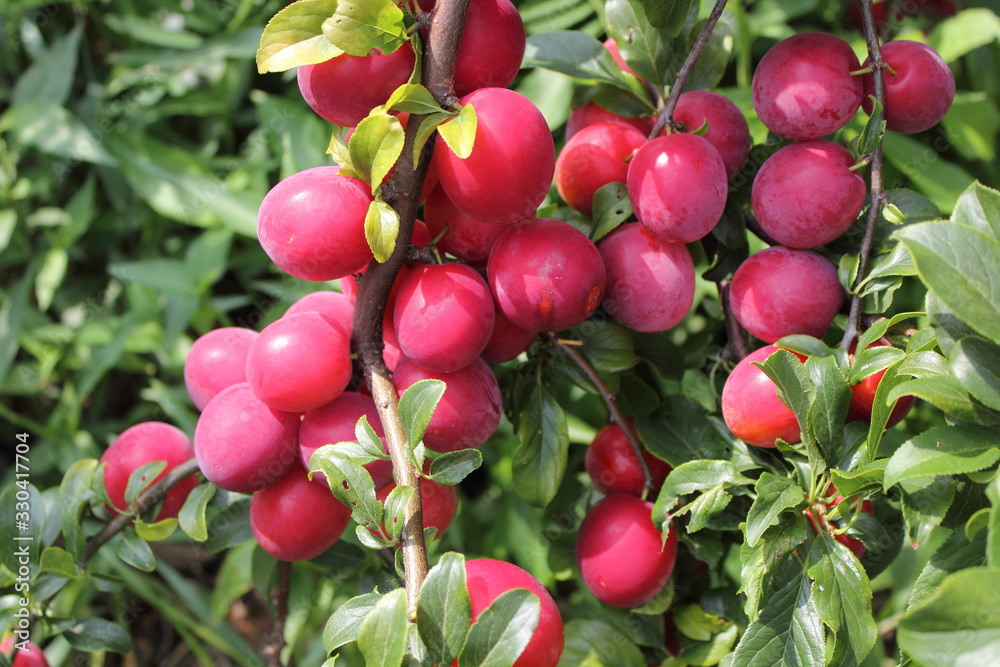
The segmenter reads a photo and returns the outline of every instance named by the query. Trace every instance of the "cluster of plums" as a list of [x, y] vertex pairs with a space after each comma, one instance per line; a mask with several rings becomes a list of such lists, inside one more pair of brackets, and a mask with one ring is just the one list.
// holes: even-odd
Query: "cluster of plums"
[[[476, 110], [478, 128], [471, 155], [460, 159], [443, 141], [436, 144], [414, 245], [431, 242], [458, 262], [407, 265], [396, 279], [383, 319], [384, 357], [400, 394], [420, 379], [441, 379], [448, 386], [423, 439], [437, 453], [480, 446], [496, 431], [502, 410], [499, 384], [489, 364], [515, 359], [543, 332], [561, 331], [582, 323], [600, 307], [630, 329], [645, 332], [666, 331], [682, 320], [694, 300], [695, 268], [687, 246], [712, 231], [724, 211], [731, 179], [742, 170], [751, 146], [747, 122], [735, 104], [717, 92], [683, 92], [673, 117], [680, 125], [650, 140], [651, 119], [622, 119], [591, 103], [573, 112], [559, 158], [544, 117], [526, 97], [506, 88], [518, 71], [525, 42], [524, 27], [510, 0], [473, 0], [459, 56], [455, 91]], [[340, 281], [342, 292], [318, 291], [303, 298], [262, 331], [231, 327], [211, 331], [194, 342], [185, 366], [185, 384], [201, 415], [192, 441], [175, 427], [151, 421], [123, 432], [103, 456], [109, 500], [122, 511], [130, 472], [150, 460], [167, 460], [168, 470], [194, 455], [205, 478], [229, 492], [252, 493], [250, 525], [262, 549], [284, 560], [316, 557], [340, 538], [351, 512], [332, 496], [323, 475], [307, 476], [308, 457], [322, 445], [355, 439], [355, 423], [363, 416], [383, 436], [374, 401], [362, 391], [353, 391], [350, 340], [357, 284], [373, 257], [365, 238], [365, 216], [372, 201], [371, 186], [330, 166], [308, 169], [283, 179], [264, 197], [257, 222], [260, 244], [280, 269], [306, 281]], [[753, 184], [752, 205], [761, 226], [777, 244], [750, 257], [732, 276], [731, 303], [739, 323], [766, 345], [741, 361], [726, 382], [721, 409], [732, 432], [754, 446], [799, 441], [798, 424], [768, 378], [750, 362], [770, 356], [778, 339], [789, 334], [824, 335], [846, 298], [834, 266], [814, 249], [840, 236], [853, 224], [865, 202], [866, 186], [846, 148], [823, 138], [841, 128], [861, 107], [872, 84], [848, 44], [830, 34], [806, 33], [787, 38], [767, 52], [753, 78], [753, 101], [760, 119], [777, 135], [794, 140], [763, 163]], [[598, 599], [612, 606], [635, 607], [653, 599], [671, 576], [678, 545], [674, 530], [665, 543], [653, 522], [639, 462], [620, 425], [602, 428], [587, 452], [586, 467], [602, 498], [587, 514], [578, 532], [577, 557], [582, 579]], [[406, 44], [395, 52], [358, 57], [345, 54], [297, 72], [304, 100], [324, 119], [351, 128], [410, 78], [414, 51]], [[885, 44], [886, 120], [892, 131], [917, 132], [936, 124], [950, 104], [955, 85], [947, 66], [926, 45], [902, 41]], [[483, 559], [466, 563], [474, 617], [504, 590], [525, 586], [542, 598], [542, 619], [518, 667], [556, 665], [563, 650], [562, 623], [552, 598], [536, 580], [514, 565]], [[534, 216], [553, 182], [568, 206], [592, 216], [595, 191], [610, 183], [624, 183], [637, 221], [624, 224], [596, 243], [570, 223]], [[422, 479], [425, 522], [443, 534], [458, 508], [454, 489]], [[855, 386], [851, 417], [870, 418], [877, 374]], [[158, 519], [175, 516], [196, 481], [193, 477], [168, 493]], [[367, 465], [381, 499], [394, 487], [390, 463]], [[670, 470], [665, 463], [646, 453], [646, 462], [658, 486]]]

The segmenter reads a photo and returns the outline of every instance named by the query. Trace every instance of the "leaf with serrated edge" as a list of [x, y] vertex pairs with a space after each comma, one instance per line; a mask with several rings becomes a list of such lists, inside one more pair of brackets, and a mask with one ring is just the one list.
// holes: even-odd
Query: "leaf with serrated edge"
[[823, 626], [813, 597], [810, 579], [804, 573], [787, 582], [781, 589], [773, 593], [758, 619], [750, 624], [735, 650], [731, 667], [811, 667], [825, 664], [825, 640]]
[[404, 525], [406, 508], [415, 492], [414, 487], [404, 486], [396, 486], [389, 494], [384, 503], [384, 526], [389, 538], [398, 539]]
[[519, 445], [514, 453], [514, 474], [519, 482], [514, 488], [523, 500], [537, 507], [545, 507], [555, 497], [566, 471], [569, 446], [568, 424], [564, 410], [546, 389], [539, 386], [533, 394], [533, 399], [522, 414], [518, 431]]
[[469, 157], [474, 147], [478, 125], [478, 120], [473, 104], [465, 104], [456, 116], [447, 122], [442, 124], [437, 128], [440, 135], [450, 150], [460, 159], [465, 159]]
[[903, 480], [931, 475], [967, 473], [985, 469], [1000, 460], [1000, 454], [995, 433], [989, 430], [963, 426], [946, 426], [932, 429], [909, 440], [899, 447], [890, 458], [885, 473], [884, 486], [886, 490]]
[[394, 91], [384, 105], [386, 109], [416, 114], [447, 113], [446, 109], [442, 109], [427, 88], [418, 84], [407, 83], [400, 86]]
[[620, 54], [637, 74], [656, 86], [666, 83], [672, 45], [668, 34], [655, 27], [647, 17], [647, 13], [641, 0], [609, 0], [606, 4], [606, 18], [610, 37], [614, 38]]
[[402, 152], [404, 141], [404, 131], [398, 118], [383, 112], [374, 112], [359, 122], [347, 145], [353, 169], [359, 173], [359, 177], [370, 184], [374, 194], [383, 182]]
[[315, 451], [310, 458], [309, 465], [310, 472], [320, 471], [327, 477], [332, 492], [339, 501], [352, 510], [352, 518], [361, 528], [379, 530], [383, 519], [383, 507], [375, 498], [374, 483], [369, 472], [363, 467], [333, 445], [325, 445]]
[[593, 225], [592, 240], [596, 243], [631, 217], [633, 212], [625, 184], [617, 182], [612, 182], [604, 185], [597, 189], [593, 196]]
[[779, 516], [787, 510], [797, 508], [805, 503], [805, 494], [802, 488], [786, 477], [779, 477], [768, 472], [763, 472], [758, 480], [755, 488], [757, 496], [747, 515], [746, 526], [746, 544], [753, 548], [767, 529], [776, 523]]
[[394, 250], [399, 228], [400, 219], [398, 213], [387, 203], [379, 199], [375, 199], [370, 203], [365, 220], [365, 232], [366, 240], [376, 260], [383, 263], [388, 260]]
[[332, 44], [355, 56], [368, 56], [374, 51], [384, 54], [392, 53], [406, 41], [406, 30], [402, 10], [391, 0], [338, 0], [334, 12], [322, 24], [322, 32]]
[[450, 552], [443, 555], [440, 561], [429, 572], [421, 588], [417, 603], [417, 628], [430, 657], [438, 664], [447, 665], [459, 655], [466, 641], [471, 621], [471, 605], [467, 588], [465, 560], [461, 554]]
[[415, 447], [422, 439], [431, 418], [446, 389], [446, 383], [436, 379], [419, 380], [405, 390], [398, 403], [398, 413], [410, 447]]
[[374, 459], [388, 460], [390, 456], [386, 453], [381, 439], [370, 424], [366, 415], [362, 415], [355, 424], [355, 435], [359, 449], [363, 452], [365, 456]]
[[298, 0], [278, 12], [268, 23], [264, 29], [256, 55], [258, 73], [279, 72], [300, 66], [320, 63], [342, 54], [343, 50], [336, 47], [323, 35], [323, 22], [332, 15], [337, 5], [337, 0]]
[[325, 649], [329, 653], [346, 644], [356, 640], [358, 631], [363, 620], [382, 596], [379, 592], [370, 592], [350, 599], [344, 603], [331, 615], [326, 624], [323, 634], [323, 641]]
[[445, 453], [432, 462], [429, 475], [435, 482], [448, 486], [452, 486], [459, 483], [469, 474], [481, 466], [483, 461], [482, 454], [478, 449], [474, 448]]
[[358, 632], [357, 642], [367, 667], [400, 667], [406, 650], [408, 623], [406, 593], [404, 589], [398, 588], [381, 597], [361, 622]]
[[857, 663], [861, 663], [874, 646], [878, 633], [872, 614], [872, 594], [871, 585], [864, 569], [853, 553], [829, 535], [820, 534], [809, 551], [808, 573], [813, 582], [813, 598], [820, 616], [825, 624], [836, 632], [844, 626]]
[[507, 591], [498, 597], [480, 614], [470, 630], [468, 638], [460, 656], [459, 663], [462, 667], [508, 667], [520, 656], [531, 639], [540, 617], [540, 602], [537, 596], [525, 589], [519, 588]]
[[970, 394], [985, 405], [995, 410], [1000, 410], [1000, 346], [984, 339], [976, 337], [966, 337], [956, 343], [949, 354], [955, 376]]

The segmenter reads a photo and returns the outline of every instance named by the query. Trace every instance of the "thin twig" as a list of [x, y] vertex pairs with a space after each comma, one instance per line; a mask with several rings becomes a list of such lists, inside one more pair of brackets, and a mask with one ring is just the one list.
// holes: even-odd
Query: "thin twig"
[[[886, 200], [883, 183], [882, 162], [882, 143], [881, 138], [871, 156], [871, 187], [870, 202], [864, 235], [859, 253], [859, 262], [857, 274], [852, 287], [852, 296], [847, 326], [840, 346], [848, 351], [859, 334], [861, 314], [861, 300], [858, 291], [867, 274], [877, 223]], [[873, 91], [879, 107], [884, 109], [885, 101], [885, 90], [883, 78], [883, 71], [887, 66], [882, 57], [874, 20], [871, 0], [858, 0], [861, 8], [864, 32], [872, 71]]]
[[272, 601], [276, 609], [276, 617], [273, 630], [273, 638], [262, 650], [262, 654], [267, 660], [268, 667], [284, 667], [281, 658], [281, 653], [285, 645], [285, 626], [288, 615], [292, 563], [287, 561], [280, 561], [278, 568], [278, 581], [274, 591]]
[[136, 500], [134, 504], [135, 513], [126, 513], [120, 514], [106, 524], [100, 532], [88, 540], [82, 552], [78, 565], [82, 569], [86, 567], [89, 561], [103, 545], [132, 523], [137, 516], [157, 503], [177, 484], [199, 471], [197, 460], [192, 458], [173, 469], [162, 478], [142, 492]]
[[549, 334], [548, 339], [572, 360], [584, 373], [596, 388], [609, 411], [611, 420], [621, 428], [629, 442], [638, 461], [644, 478], [643, 498], [655, 491], [655, 482], [646, 460], [643, 447], [631, 425], [622, 413], [617, 404], [616, 398], [593, 367], [581, 352], [573, 345], [569, 345], [557, 338], [555, 334]]
[[724, 315], [729, 342], [728, 349], [731, 357], [738, 362], [747, 356], [750, 352], [745, 332], [737, 320], [731, 306], [730, 294], [731, 290], [731, 280], [723, 280], [718, 283], [720, 295], [720, 300]]
[[[428, 568], [418, 476], [408, 456], [406, 435], [398, 414], [396, 392], [381, 354], [384, 346], [381, 325], [386, 302], [394, 280], [409, 256], [419, 197], [433, 147], [433, 140], [424, 146], [415, 169], [412, 158], [421, 116], [416, 116], [408, 123], [402, 155], [383, 191], [387, 202], [400, 216], [399, 231], [394, 252], [385, 263], [371, 262], [358, 290], [352, 335], [352, 347], [357, 353], [383, 425], [397, 485], [411, 487], [415, 490], [405, 511], [403, 527], [400, 537], [410, 618], [415, 619], [417, 597]], [[453, 108], [457, 100], [453, 88], [455, 63], [470, 0], [439, 0], [434, 9], [423, 61], [423, 83], [443, 108]]]
[[715, 5], [687, 58], [678, 72], [668, 97], [649, 136], [650, 141], [659, 136], [669, 124], [674, 128], [673, 113], [689, 76], [697, 60], [704, 48], [727, 3], [727, 0], [717, 0]]

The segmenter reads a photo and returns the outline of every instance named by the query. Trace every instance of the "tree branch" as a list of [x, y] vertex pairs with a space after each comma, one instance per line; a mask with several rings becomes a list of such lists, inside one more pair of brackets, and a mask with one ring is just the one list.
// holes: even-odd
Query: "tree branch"
[[717, 0], [690, 53], [678, 72], [668, 97], [648, 138], [651, 140], [659, 136], [667, 126], [676, 127], [673, 117], [673, 113], [689, 76], [697, 60], [704, 48], [718, 20], [721, 16], [728, 0]]
[[[357, 352], [383, 426], [397, 484], [411, 487], [415, 491], [405, 511], [404, 522], [400, 537], [410, 618], [415, 618], [417, 596], [428, 569], [418, 474], [409, 460], [406, 435], [398, 414], [396, 392], [383, 359], [382, 319], [387, 299], [396, 276], [409, 256], [414, 222], [419, 204], [419, 196], [433, 148], [433, 140], [424, 145], [415, 168], [412, 159], [421, 116], [414, 116], [407, 125], [403, 152], [383, 190], [386, 202], [400, 215], [399, 231], [394, 252], [385, 263], [371, 262], [359, 286], [352, 335], [352, 348]], [[422, 82], [443, 108], [453, 108], [457, 100], [453, 88], [455, 63], [470, 0], [439, 0], [432, 15], [423, 62]]]
[[275, 606], [277, 614], [272, 632], [274, 638], [263, 648], [262, 653], [267, 660], [268, 667], [284, 667], [281, 658], [281, 653], [285, 645], [285, 626], [289, 610], [289, 599], [292, 563], [288, 561], [281, 561], [278, 566], [278, 581], [274, 593], [272, 601]]
[[554, 344], [574, 362], [584, 373], [596, 388], [607, 407], [612, 421], [619, 426], [626, 436], [635, 454], [642, 472], [644, 481], [643, 494], [644, 499], [655, 490], [655, 483], [645, 457], [644, 449], [635, 432], [617, 405], [616, 398], [583, 354], [577, 350], [575, 346], [563, 342], [554, 334], [547, 334], [550, 343]]
[[[883, 182], [882, 163], [882, 141], [881, 138], [871, 156], [871, 186], [870, 203], [866, 223], [866, 227], [859, 253], [859, 263], [856, 277], [852, 286], [852, 296], [847, 326], [840, 345], [844, 349], [849, 350], [859, 334], [861, 315], [861, 299], [857, 293], [868, 271], [876, 226], [886, 199]], [[882, 57], [872, 10], [872, 0], [857, 0], [860, 4], [872, 75], [873, 91], [879, 107], [884, 108], [885, 94], [883, 71], [887, 66]]]
[[141, 493], [135, 503], [136, 514], [124, 513], [118, 515], [106, 524], [101, 531], [87, 541], [77, 565], [83, 569], [100, 548], [133, 522], [134, 518], [157, 503], [177, 484], [199, 471], [197, 460], [193, 458], [174, 468], [162, 478]]
[[718, 282], [720, 297], [720, 302], [723, 310], [729, 342], [727, 349], [737, 363], [750, 353], [745, 332], [737, 320], [731, 306], [730, 296], [731, 280], [723, 280]]

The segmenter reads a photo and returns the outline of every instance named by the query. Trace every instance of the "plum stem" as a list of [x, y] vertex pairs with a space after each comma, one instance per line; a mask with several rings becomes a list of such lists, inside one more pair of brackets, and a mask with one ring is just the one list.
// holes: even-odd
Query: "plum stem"
[[554, 334], [549, 334], [548, 339], [564, 353], [581, 369], [598, 391], [608, 409], [611, 420], [621, 428], [634, 452], [638, 461], [644, 480], [642, 498], [646, 499], [649, 494], [655, 492], [655, 483], [650, 469], [645, 458], [644, 449], [636, 433], [617, 405], [616, 397], [583, 354], [576, 347], [581, 344], [576, 341], [565, 341], [559, 338]]
[[[372, 393], [385, 434], [397, 485], [413, 487], [414, 492], [404, 512], [404, 522], [400, 538], [410, 619], [415, 619], [417, 598], [428, 569], [418, 475], [407, 454], [407, 438], [398, 414], [396, 391], [382, 356], [384, 345], [381, 325], [386, 303], [395, 278], [409, 256], [419, 197], [433, 148], [433, 139], [425, 144], [415, 166], [412, 157], [420, 123], [419, 116], [407, 124], [403, 152], [383, 190], [386, 200], [400, 216], [399, 230], [394, 251], [386, 263], [370, 262], [364, 279], [359, 285], [352, 331], [352, 348], [358, 352], [364, 376]], [[457, 99], [454, 90], [454, 69], [470, 0], [438, 0], [432, 15], [422, 66], [422, 82], [442, 107], [450, 108]]]
[[160, 501], [175, 486], [192, 475], [199, 472], [197, 460], [193, 458], [186, 461], [169, 471], [166, 475], [143, 491], [136, 500], [130, 512], [119, 514], [106, 524], [101, 531], [88, 540], [84, 547], [77, 565], [82, 569], [86, 568], [87, 564], [100, 548], [133, 522], [136, 517]]
[[750, 353], [746, 333], [736, 319], [731, 304], [731, 280], [723, 280], [718, 283], [720, 298], [725, 320], [729, 342], [729, 352], [737, 363]]
[[292, 562], [281, 561], [278, 566], [278, 581], [273, 593], [272, 601], [275, 606], [277, 614], [272, 632], [273, 637], [262, 649], [262, 653], [267, 659], [269, 667], [284, 667], [281, 658], [281, 652], [285, 645], [285, 627], [289, 609], [289, 600]]
[[[852, 295], [847, 325], [840, 346], [844, 349], [850, 349], [859, 334], [862, 305], [858, 291], [868, 272], [871, 254], [877, 223], [887, 199], [884, 189], [882, 161], [883, 149], [881, 137], [871, 155], [871, 179], [870, 202], [864, 234], [859, 252], [859, 261], [857, 274], [851, 287]], [[872, 0], [858, 0], [861, 8], [863, 27], [872, 69], [873, 92], [877, 102], [876, 107], [884, 109], [886, 99], [883, 75], [883, 70], [886, 66], [882, 58], [880, 46], [873, 16]]]
[[661, 111], [648, 138], [651, 140], [657, 137], [669, 126], [676, 129], [673, 114], [679, 99], [689, 76], [697, 60], [704, 48], [727, 3], [727, 0], [717, 0], [691, 51], [677, 74], [673, 85]]

